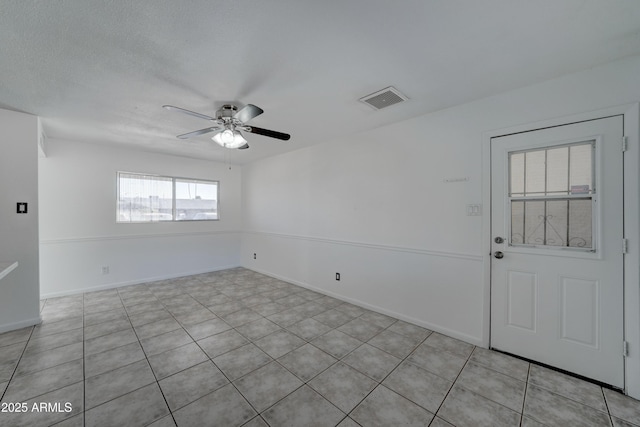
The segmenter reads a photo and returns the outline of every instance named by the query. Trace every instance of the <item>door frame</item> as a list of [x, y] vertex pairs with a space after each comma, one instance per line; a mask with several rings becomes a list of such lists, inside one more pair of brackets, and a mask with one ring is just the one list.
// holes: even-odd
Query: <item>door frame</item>
[[[482, 202], [485, 207], [482, 223], [483, 271], [484, 294], [483, 303], [483, 326], [482, 343], [484, 347], [489, 348], [491, 344], [491, 211], [491, 138], [553, 127], [618, 115], [623, 116], [624, 135], [627, 139], [627, 150], [624, 156], [624, 192], [623, 196], [624, 234], [628, 242], [627, 256], [624, 257], [624, 339], [628, 344], [628, 354], [624, 361], [625, 377], [625, 394], [640, 400], [640, 285], [640, 202], [640, 104], [635, 103], [562, 117], [549, 119], [521, 125], [487, 131], [482, 133]], [[621, 342], [620, 347], [621, 354], [623, 350]], [[622, 140], [620, 146], [622, 150]]]

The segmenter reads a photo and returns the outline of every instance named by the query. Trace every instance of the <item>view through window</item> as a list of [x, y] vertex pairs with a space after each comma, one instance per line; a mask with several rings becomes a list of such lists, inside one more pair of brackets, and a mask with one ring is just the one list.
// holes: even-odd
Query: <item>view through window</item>
[[588, 141], [573, 144], [509, 153], [510, 190], [509, 195], [511, 211], [510, 226], [511, 230], [509, 243], [513, 245], [525, 245], [593, 249], [593, 198], [595, 194], [594, 157], [595, 141]]
[[170, 177], [135, 173], [117, 172], [117, 222], [125, 223], [140, 222], [183, 221], [218, 220], [218, 197], [219, 183], [215, 181]]

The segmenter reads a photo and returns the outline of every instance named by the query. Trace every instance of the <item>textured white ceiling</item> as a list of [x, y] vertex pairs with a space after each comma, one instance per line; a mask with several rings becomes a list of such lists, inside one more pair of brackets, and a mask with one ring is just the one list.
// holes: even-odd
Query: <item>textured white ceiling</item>
[[[192, 157], [243, 163], [412, 117], [640, 53], [640, 1], [636, 0], [325, 0], [184, 0], [1, 0], [0, 5], [0, 107], [41, 115], [47, 137], [136, 147], [140, 149]], [[223, 103], [256, 104], [266, 111], [249, 124], [293, 134], [289, 143], [247, 133], [250, 150], [222, 150], [205, 135], [186, 141], [175, 139], [175, 135], [206, 127], [208, 122], [161, 109], [167, 103], [212, 116]], [[378, 112], [358, 102], [358, 98], [393, 84], [411, 100]]]

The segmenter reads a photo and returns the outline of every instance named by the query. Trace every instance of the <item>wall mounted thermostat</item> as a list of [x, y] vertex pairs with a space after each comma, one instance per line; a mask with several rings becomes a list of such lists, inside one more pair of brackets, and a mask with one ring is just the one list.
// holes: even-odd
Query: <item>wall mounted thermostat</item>
[[20, 214], [25, 214], [28, 212], [28, 208], [27, 203], [23, 202], [18, 202], [17, 205], [17, 213]]

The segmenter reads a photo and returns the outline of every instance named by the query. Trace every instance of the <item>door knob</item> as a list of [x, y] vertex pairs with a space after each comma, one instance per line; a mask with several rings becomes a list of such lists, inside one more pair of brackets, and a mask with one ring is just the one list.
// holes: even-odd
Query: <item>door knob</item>
[[497, 251], [494, 253], [494, 257], [498, 259], [502, 259], [504, 257], [504, 253], [501, 251]]

